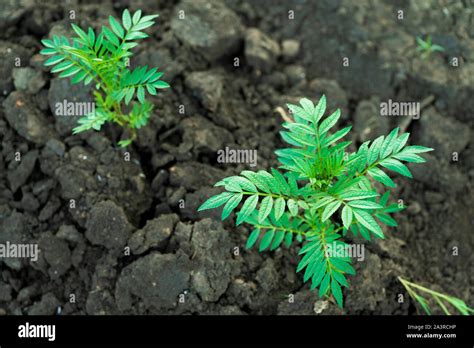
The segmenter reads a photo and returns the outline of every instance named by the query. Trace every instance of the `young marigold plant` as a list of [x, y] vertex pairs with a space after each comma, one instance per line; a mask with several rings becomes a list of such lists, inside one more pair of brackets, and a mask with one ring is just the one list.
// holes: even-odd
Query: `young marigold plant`
[[399, 280], [413, 299], [418, 302], [427, 315], [431, 315], [430, 298], [432, 303], [437, 305], [442, 310], [445, 315], [452, 315], [451, 311], [453, 309], [463, 315], [470, 315], [474, 314], [474, 309], [469, 307], [464, 301], [458, 298], [432, 290], [404, 279], [402, 277], [398, 277]]
[[236, 224], [247, 223], [254, 227], [247, 240], [246, 247], [250, 248], [259, 242], [259, 251], [273, 250], [284, 244], [289, 246], [294, 242], [305, 242], [299, 253], [302, 257], [297, 267], [297, 272], [304, 270], [304, 282], [311, 280], [311, 289], [319, 288], [319, 297], [332, 293], [339, 307], [343, 307], [342, 287], [348, 287], [346, 276], [355, 274], [350, 257], [329, 251], [344, 250], [350, 246], [342, 240], [348, 231], [367, 240], [384, 237], [380, 223], [390, 226], [398, 225], [389, 214], [402, 210], [403, 206], [388, 203], [389, 191], [380, 197], [369, 179], [373, 179], [389, 187], [395, 187], [395, 184], [383, 168], [412, 178], [411, 173], [401, 161], [419, 163], [426, 161], [417, 154], [433, 150], [422, 146], [405, 146], [410, 133], [398, 134], [398, 127], [387, 136], [381, 136], [373, 141], [366, 141], [355, 153], [345, 153], [350, 141], [338, 142], [351, 130], [350, 126], [333, 133], [329, 133], [340, 117], [339, 109], [327, 117], [323, 118], [326, 108], [326, 97], [322, 96], [316, 106], [309, 99], [300, 99], [300, 106], [288, 105], [295, 121], [282, 124], [288, 130], [281, 132], [282, 139], [293, 147], [276, 150], [282, 172], [273, 168], [269, 171], [261, 170], [257, 172], [244, 171], [238, 176], [227, 177], [215, 185], [224, 187], [225, 191], [210, 198], [200, 206], [199, 211], [223, 206], [222, 221], [243, 202], [237, 214]]
[[420, 37], [416, 37], [417, 46], [416, 50], [421, 53], [422, 58], [425, 59], [429, 58], [432, 53], [437, 52], [443, 52], [446, 50], [442, 46], [435, 44], [432, 43], [432, 40], [430, 35], [428, 35], [426, 40], [424, 40]]
[[[141, 10], [136, 11], [132, 17], [128, 10], [124, 10], [122, 16], [122, 23], [112, 16], [109, 17], [110, 28], [103, 26], [101, 31], [98, 35], [92, 28], [88, 28], [87, 33], [75, 24], [71, 25], [77, 36], [70, 39], [63, 36], [53, 36], [52, 40], [48, 39], [41, 41], [46, 48], [39, 53], [52, 56], [44, 62], [45, 66], [54, 66], [51, 71], [59, 74], [60, 78], [72, 77], [71, 83], [76, 84], [82, 82], [86, 85], [95, 82], [95, 111], [79, 119], [79, 126], [73, 129], [74, 134], [92, 129], [99, 131], [105, 122], [114, 122], [127, 129], [130, 134], [130, 138], [119, 141], [120, 146], [128, 146], [136, 137], [136, 130], [147, 124], [153, 108], [153, 104], [145, 100], [146, 93], [156, 95], [157, 89], [168, 88], [168, 84], [160, 79], [164, 73], [157, 71], [157, 68], [137, 67], [133, 71], [128, 68], [129, 57], [133, 55], [131, 49], [138, 45], [137, 40], [147, 38], [147, 34], [141, 31], [155, 24], [153, 20], [159, 15], [150, 15], [142, 17]], [[131, 102], [136, 98], [138, 102]]]

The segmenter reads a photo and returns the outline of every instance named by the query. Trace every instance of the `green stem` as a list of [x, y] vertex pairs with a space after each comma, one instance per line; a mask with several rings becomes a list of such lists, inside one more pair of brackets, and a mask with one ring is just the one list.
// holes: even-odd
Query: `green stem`
[[260, 229], [277, 230], [281, 230], [295, 234], [306, 235], [307, 235], [307, 232], [304, 232], [297, 230], [284, 227], [275, 226], [271, 225], [270, 226], [257, 224], [254, 226]]
[[243, 191], [240, 193], [250, 195], [266, 196], [264, 197], [270, 196], [273, 198], [283, 198], [287, 200], [289, 199], [298, 200], [298, 198], [292, 197], [285, 195], [280, 194], [280, 195], [275, 194], [271, 193], [252, 192], [247, 191]]

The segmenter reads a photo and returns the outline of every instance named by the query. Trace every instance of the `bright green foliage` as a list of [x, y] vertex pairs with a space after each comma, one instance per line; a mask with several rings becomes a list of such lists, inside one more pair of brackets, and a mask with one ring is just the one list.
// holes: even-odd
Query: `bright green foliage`
[[339, 109], [327, 117], [323, 117], [326, 109], [326, 99], [323, 95], [316, 107], [309, 99], [302, 99], [299, 105], [288, 105], [295, 121], [284, 123], [281, 135], [292, 147], [275, 151], [280, 162], [280, 171], [273, 168], [269, 171], [244, 171], [239, 175], [226, 178], [215, 185], [224, 187], [224, 192], [210, 198], [200, 207], [199, 211], [223, 206], [222, 220], [228, 217], [233, 210], [243, 203], [237, 214], [237, 224], [248, 223], [254, 227], [247, 241], [247, 248], [259, 244], [259, 251], [276, 249], [283, 244], [289, 246], [294, 242], [305, 242], [299, 254], [303, 256], [296, 271], [304, 271], [304, 281], [311, 280], [311, 289], [318, 287], [320, 297], [331, 292], [341, 308], [343, 303], [341, 287], [348, 287], [346, 275], [355, 273], [349, 257], [337, 257], [326, 252], [329, 244], [343, 247], [348, 246], [342, 240], [348, 231], [367, 240], [384, 237], [380, 223], [390, 226], [396, 226], [396, 221], [389, 215], [404, 208], [400, 204], [388, 204], [389, 192], [380, 197], [369, 178], [376, 180], [389, 187], [395, 187], [394, 183], [384, 169], [410, 177], [410, 172], [402, 161], [420, 163], [425, 160], [417, 154], [433, 150], [420, 146], [406, 146], [408, 133], [399, 135], [396, 128], [386, 137], [382, 136], [371, 142], [367, 141], [354, 153], [345, 152], [350, 142], [338, 142], [351, 130], [350, 126], [335, 132], [330, 132], [340, 116]]
[[427, 59], [433, 52], [444, 52], [445, 50], [442, 46], [435, 44], [432, 43], [432, 40], [430, 35], [428, 35], [426, 39], [427, 40], [424, 40], [420, 37], [416, 37], [416, 41], [418, 45], [417, 50], [418, 52], [422, 52], [422, 57], [423, 59]]
[[[128, 10], [123, 11], [121, 24], [115, 17], [109, 16], [110, 28], [103, 26], [99, 34], [90, 27], [87, 32], [74, 24], [71, 25], [77, 36], [70, 39], [63, 36], [53, 36], [52, 40], [46, 39], [41, 41], [46, 48], [40, 51], [41, 54], [52, 56], [43, 64], [53, 67], [51, 71], [59, 74], [60, 78], [72, 77], [71, 83], [76, 84], [81, 82], [88, 86], [92, 81], [95, 85], [94, 95], [96, 102], [95, 111], [78, 120], [79, 124], [73, 131], [74, 134], [92, 129], [99, 130], [105, 122], [114, 122], [129, 130], [131, 137], [120, 142], [120, 146], [127, 146], [136, 138], [136, 130], [147, 124], [153, 108], [152, 104], [144, 99], [146, 94], [156, 95], [157, 89], [168, 88], [168, 84], [160, 79], [163, 73], [157, 71], [157, 68], [139, 67], [132, 71], [128, 67], [128, 62], [132, 54], [130, 50], [138, 45], [137, 40], [147, 38], [147, 34], [141, 31], [155, 24], [153, 20], [159, 15], [141, 16], [141, 10], [136, 11], [132, 17]], [[122, 101], [126, 106], [126, 113], [122, 109]], [[131, 102], [133, 107], [128, 107]]]
[[419, 303], [422, 308], [429, 316], [432, 312], [430, 305], [431, 304], [429, 299], [422, 295], [427, 295], [431, 298], [431, 302], [435, 303], [442, 311], [446, 315], [452, 315], [450, 306], [451, 307], [457, 310], [459, 314], [466, 315], [474, 314], [474, 309], [469, 307], [465, 302], [458, 298], [454, 297], [431, 290], [415, 283], [410, 282], [398, 276], [399, 281], [403, 284], [408, 293], [413, 299]]

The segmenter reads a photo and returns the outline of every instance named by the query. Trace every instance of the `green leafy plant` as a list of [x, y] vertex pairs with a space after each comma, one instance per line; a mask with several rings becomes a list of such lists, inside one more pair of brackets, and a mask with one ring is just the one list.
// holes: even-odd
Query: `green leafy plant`
[[326, 97], [322, 96], [316, 106], [309, 99], [300, 99], [300, 106], [288, 104], [295, 121], [282, 123], [287, 130], [281, 132], [282, 139], [293, 147], [276, 150], [282, 172], [273, 168], [269, 171], [261, 170], [257, 172], [244, 171], [239, 175], [227, 177], [214, 185], [223, 187], [225, 191], [210, 198], [200, 206], [199, 211], [223, 206], [222, 221], [243, 202], [237, 216], [237, 225], [245, 222], [254, 227], [247, 240], [246, 247], [250, 248], [259, 242], [259, 251], [274, 250], [283, 244], [289, 246], [294, 242], [306, 242], [299, 252], [302, 257], [297, 267], [297, 272], [304, 270], [304, 282], [311, 280], [311, 289], [319, 288], [319, 297], [332, 293], [339, 306], [343, 306], [341, 287], [348, 287], [347, 274], [355, 274], [350, 257], [327, 252], [329, 245], [337, 249], [351, 247], [342, 240], [348, 231], [367, 240], [385, 237], [379, 222], [391, 226], [398, 226], [390, 214], [405, 208], [400, 204], [388, 203], [389, 195], [388, 191], [380, 197], [369, 178], [393, 188], [395, 184], [383, 168], [411, 178], [411, 172], [401, 161], [419, 163], [426, 161], [417, 154], [433, 150], [422, 146], [405, 146], [410, 133], [398, 134], [398, 127], [387, 136], [381, 136], [373, 141], [364, 142], [355, 153], [345, 152], [351, 141], [339, 142], [351, 129], [351, 125], [333, 133], [329, 132], [341, 116], [339, 109], [327, 117], [323, 117], [326, 109]]
[[426, 39], [427, 40], [424, 40], [420, 37], [416, 37], [416, 41], [418, 45], [417, 50], [419, 52], [421, 52], [422, 56], [423, 59], [427, 59], [433, 52], [444, 52], [445, 50], [442, 46], [435, 44], [432, 43], [432, 40], [430, 35], [428, 35]]
[[146, 125], [153, 109], [153, 104], [145, 100], [146, 93], [153, 95], [157, 95], [157, 89], [168, 88], [169, 84], [161, 80], [163, 73], [157, 71], [157, 68], [139, 67], [132, 70], [128, 68], [129, 59], [132, 55], [131, 50], [139, 44], [135, 40], [147, 38], [147, 34], [141, 31], [155, 24], [153, 20], [159, 15], [142, 16], [141, 10], [136, 11], [132, 17], [128, 10], [123, 10], [121, 25], [114, 16], [109, 17], [110, 28], [103, 26], [99, 34], [90, 27], [87, 32], [74, 24], [71, 25], [77, 36], [70, 39], [63, 36], [54, 36], [50, 39], [41, 40], [45, 48], [40, 51], [41, 54], [51, 56], [45, 62], [45, 66], [52, 66], [52, 73], [59, 73], [60, 78], [71, 78], [71, 83], [76, 84], [81, 82], [87, 85], [91, 83], [95, 83], [95, 111], [79, 119], [79, 126], [73, 129], [74, 134], [92, 129], [99, 131], [105, 122], [115, 122], [129, 131], [130, 138], [119, 141], [120, 146], [128, 146], [136, 137], [136, 130]]
[[450, 311], [450, 306], [457, 310], [460, 314], [465, 315], [469, 315], [474, 313], [474, 309], [470, 308], [465, 302], [458, 298], [434, 291], [415, 283], [407, 281], [401, 277], [398, 277], [399, 280], [405, 288], [410, 296], [419, 303], [423, 310], [429, 315], [433, 314], [432, 313], [429, 299], [424, 296], [428, 295], [431, 299], [432, 302], [436, 303], [438, 307], [442, 310], [444, 314], [448, 315], [452, 315]]

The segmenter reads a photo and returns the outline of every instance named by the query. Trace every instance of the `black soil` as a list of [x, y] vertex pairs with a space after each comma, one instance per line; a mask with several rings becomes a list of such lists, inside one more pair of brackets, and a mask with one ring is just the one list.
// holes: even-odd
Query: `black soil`
[[[465, 1], [264, 1], [91, 1], [3, 1], [0, 11], [0, 243], [38, 243], [40, 259], [0, 259], [0, 314], [340, 314], [417, 314], [413, 301], [398, 302], [399, 294], [405, 294], [397, 275], [474, 303], [474, 270], [473, 196], [474, 158], [471, 154], [474, 104], [474, 8]], [[274, 150], [284, 146], [278, 134], [286, 102], [294, 102], [303, 96], [316, 100], [323, 94], [327, 96], [330, 110], [340, 107], [343, 113], [341, 125], [353, 124], [351, 139], [356, 145], [399, 126], [413, 134], [409, 142], [436, 148], [425, 165], [412, 166], [414, 180], [398, 177], [392, 195], [409, 207], [396, 216], [399, 227], [384, 230], [388, 238], [367, 244], [365, 261], [354, 263], [358, 274], [350, 279], [351, 288], [344, 290], [345, 305], [342, 311], [330, 300], [320, 300], [296, 272], [298, 247], [262, 253], [244, 250], [248, 226], [234, 227], [232, 220], [221, 223], [218, 211], [197, 214], [196, 208], [217, 190], [211, 186], [220, 179], [250, 168], [245, 164], [218, 164], [217, 151], [225, 148], [258, 150], [257, 170], [277, 166]], [[138, 141], [124, 151], [115, 145], [121, 136], [121, 128], [107, 125], [104, 131], [70, 135], [77, 118], [54, 116], [54, 105], [61, 100], [90, 101], [90, 89], [57, 79], [42, 64], [40, 40], [50, 35], [71, 33], [70, 22], [97, 28], [111, 15], [119, 16], [124, 8], [160, 14], [158, 25], [150, 29], [151, 37], [137, 47], [131, 65], [160, 66], [172, 87], [151, 99], [156, 108], [148, 126], [140, 130]], [[422, 102], [422, 118], [380, 117], [380, 103], [388, 100]], [[428, 34], [446, 50], [423, 60], [416, 50], [415, 37]]]

